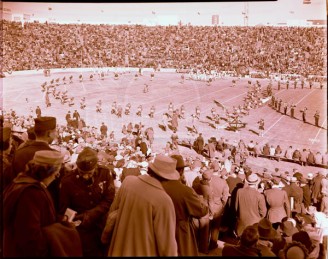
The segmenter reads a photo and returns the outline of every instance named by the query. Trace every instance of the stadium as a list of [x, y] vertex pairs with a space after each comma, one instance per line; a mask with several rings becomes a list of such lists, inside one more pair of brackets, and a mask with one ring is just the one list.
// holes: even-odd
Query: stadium
[[[123, 185], [122, 170], [114, 168], [123, 159], [123, 167], [128, 169], [132, 159], [137, 165], [139, 175], [146, 175], [144, 166], [155, 162], [157, 156], [181, 155], [186, 166], [184, 176], [195, 169], [191, 164], [201, 161], [196, 179], [209, 170], [224, 179], [235, 173], [246, 183], [250, 175], [256, 175], [262, 180], [258, 186], [259, 192], [266, 198], [265, 191], [273, 180], [278, 177], [287, 186], [297, 178], [297, 187], [303, 189], [304, 180], [310, 186], [309, 174], [315, 177], [322, 175], [327, 179], [327, 29], [316, 16], [305, 20], [289, 20], [289, 24], [281, 22], [251, 25], [249, 4], [241, 4], [241, 25], [222, 24], [213, 15], [207, 15], [211, 25], [193, 25], [174, 16], [153, 11], [139, 23], [129, 19], [125, 22], [93, 24], [89, 21], [61, 22], [54, 3], [44, 11], [49, 17], [45, 22], [36, 18], [39, 9], [34, 9], [35, 14], [15, 14], [17, 5], [4, 2], [3, 39], [1, 107], [2, 111], [2, 128], [10, 128], [13, 147], [5, 157], [14, 166], [16, 149], [29, 140], [29, 129], [34, 126], [38, 106], [42, 116], [55, 117], [57, 137], [48, 146], [63, 153], [66, 171], [74, 171], [83, 148], [90, 147], [96, 151], [99, 164], [105, 168], [113, 168], [115, 192]], [[234, 245], [241, 237], [225, 220], [216, 233], [217, 246], [211, 244], [204, 249], [201, 239], [213, 237], [196, 230], [198, 255], [222, 255], [223, 244], [230, 243]], [[310, 202], [305, 205], [305, 190], [298, 209], [296, 197], [286, 191], [291, 209], [289, 219], [300, 214], [308, 215], [309, 207], [316, 207], [317, 212], [328, 215], [325, 206], [325, 183], [319, 182], [320, 203], [310, 195]], [[323, 259], [327, 252], [326, 241], [328, 226], [320, 227], [314, 223], [317, 233], [310, 232], [313, 245], [317, 239], [317, 248], [307, 252]], [[154, 255], [143, 251], [127, 254], [114, 249], [118, 241], [110, 245], [110, 255]], [[192, 181], [189, 188], [193, 188], [198, 195], [205, 197]], [[211, 220], [203, 220], [212, 234]], [[178, 241], [178, 252], [164, 255], [183, 255]], [[233, 157], [231, 167], [225, 166], [229, 156]], [[205, 11], [195, 11], [200, 17]], [[199, 147], [200, 135], [204, 142]], [[278, 250], [272, 252], [281, 257]], [[220, 164], [219, 171], [214, 164]], [[261, 218], [270, 219], [266, 214]], [[287, 249], [287, 244], [279, 250]], [[152, 136], [147, 133], [151, 128]]]

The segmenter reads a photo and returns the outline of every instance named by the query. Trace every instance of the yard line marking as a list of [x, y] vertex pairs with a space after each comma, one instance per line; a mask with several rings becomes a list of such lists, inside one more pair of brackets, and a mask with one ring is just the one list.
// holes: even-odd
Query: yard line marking
[[316, 143], [317, 138], [319, 134], [322, 129], [322, 128], [325, 123], [327, 119], [326, 117], [322, 124], [320, 129], [318, 131], [315, 137], [312, 141], [312, 145], [315, 141]]
[[17, 101], [20, 96], [26, 92], [26, 90], [22, 90], [24, 91], [20, 91], [22, 92], [16, 96], [14, 100]]
[[272, 128], [285, 116], [283, 114], [277, 121], [268, 128], [268, 130], [267, 130], [262, 134], [264, 135]]
[[84, 84], [83, 81], [81, 82], [83, 87], [84, 92], [86, 92], [86, 89]]
[[297, 105], [298, 104], [309, 95], [314, 91], [314, 88], [311, 92], [306, 95], [300, 100], [295, 104]]

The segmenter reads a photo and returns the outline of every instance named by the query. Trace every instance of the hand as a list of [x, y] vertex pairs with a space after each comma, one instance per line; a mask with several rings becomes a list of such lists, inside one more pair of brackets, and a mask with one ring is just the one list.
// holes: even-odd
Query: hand
[[81, 214], [77, 214], [74, 218], [74, 221], [79, 221], [83, 222], [84, 216], [84, 215], [82, 212]]

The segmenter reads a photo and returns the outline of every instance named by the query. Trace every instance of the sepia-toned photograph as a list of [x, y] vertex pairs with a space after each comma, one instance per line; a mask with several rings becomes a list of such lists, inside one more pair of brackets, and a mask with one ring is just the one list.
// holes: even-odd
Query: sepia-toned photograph
[[2, 2], [0, 6], [2, 35], [1, 40], [0, 84], [1, 174], [1, 228], [0, 257], [103, 257], [171, 256], [274, 257], [284, 259], [306, 258], [327, 259], [328, 213], [327, 81], [327, 0], [278, 0], [273, 1], [157, 2]]

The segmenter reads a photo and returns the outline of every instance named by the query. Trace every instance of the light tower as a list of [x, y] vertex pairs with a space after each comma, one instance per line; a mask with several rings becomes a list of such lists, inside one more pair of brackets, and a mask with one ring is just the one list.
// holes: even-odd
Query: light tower
[[250, 3], [246, 2], [244, 4], [244, 11], [242, 13], [244, 17], [244, 26], [248, 26], [248, 21], [249, 13], [248, 9], [249, 11], [249, 4]]

